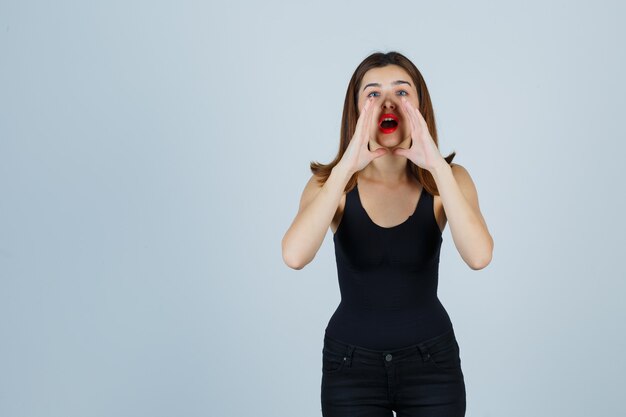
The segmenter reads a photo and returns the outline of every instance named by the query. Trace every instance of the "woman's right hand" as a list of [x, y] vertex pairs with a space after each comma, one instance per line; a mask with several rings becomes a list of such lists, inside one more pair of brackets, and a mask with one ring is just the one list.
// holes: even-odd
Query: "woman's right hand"
[[374, 111], [373, 99], [370, 97], [365, 103], [357, 121], [355, 132], [347, 148], [338, 164], [347, 169], [351, 175], [363, 169], [373, 160], [388, 153], [387, 148], [379, 148], [374, 151], [368, 149], [369, 138], [373, 136], [373, 128], [375, 125], [372, 121], [375, 112]]

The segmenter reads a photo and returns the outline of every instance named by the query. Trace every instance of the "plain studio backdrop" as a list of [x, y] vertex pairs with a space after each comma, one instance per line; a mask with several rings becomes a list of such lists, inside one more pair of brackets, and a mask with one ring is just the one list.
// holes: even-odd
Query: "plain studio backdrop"
[[373, 52], [396, 50], [410, 58], [423, 73], [433, 99], [442, 155], [457, 151], [456, 162], [467, 168], [478, 189], [480, 205], [496, 245], [489, 267], [474, 272], [460, 259], [447, 225], [443, 235], [438, 295], [454, 322], [466, 381], [468, 417], [613, 416], [622, 412], [626, 380], [625, 289], [624, 112], [626, 108], [625, 7], [620, 1], [328, 2], [223, 2], [179, 1], [48, 2], [0, 1], [0, 413], [3, 417], [166, 416], [320, 416], [321, 352], [324, 328], [340, 300], [331, 231], [312, 263], [297, 272], [282, 262], [280, 242], [296, 213], [312, 160], [328, 163], [337, 153], [342, 106], [349, 78], [360, 61]]

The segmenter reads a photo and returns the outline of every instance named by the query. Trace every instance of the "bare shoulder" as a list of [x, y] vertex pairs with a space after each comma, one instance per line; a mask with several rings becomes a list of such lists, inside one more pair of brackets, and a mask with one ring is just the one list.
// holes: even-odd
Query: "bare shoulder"
[[[318, 194], [324, 185], [318, 181], [320, 179], [313, 174], [308, 181], [303, 190], [300, 201], [299, 212], [301, 212]], [[346, 197], [345, 192], [341, 198], [338, 206], [331, 222], [330, 227], [333, 233], [335, 233], [342, 218], [345, 205]]]
[[301, 196], [299, 210], [300, 211], [308, 205], [315, 197], [319, 192], [324, 185], [319, 182], [319, 178], [314, 173], [309, 179], [305, 186]]
[[[466, 198], [474, 210], [478, 212], [482, 221], [484, 222], [479, 208], [477, 191], [473, 181], [467, 169], [462, 165], [455, 163], [450, 163], [451, 170], [456, 181], [463, 194]], [[447, 222], [447, 218], [443, 204], [440, 196], [434, 196], [434, 205], [435, 217], [441, 231], [443, 231]]]
[[478, 215], [479, 219], [486, 228], [487, 226], [479, 205], [478, 193], [475, 185], [468, 171], [462, 166], [458, 164], [451, 164], [452, 171], [456, 181], [464, 196], [467, 200], [472, 208]]
[[451, 163], [451, 169], [456, 181], [464, 195], [464, 196], [470, 200], [470, 203], [476, 207], [478, 206], [478, 197], [476, 188], [473, 180], [467, 169], [463, 166], [455, 163]]
[[452, 162], [450, 165], [454, 172], [455, 171], [463, 171], [467, 172], [467, 171], [464, 166], [461, 165], [457, 163]]
[[450, 164], [452, 171], [455, 175], [455, 177], [458, 175], [465, 175], [469, 176], [469, 173], [465, 167], [459, 164], [455, 163], [450, 163]]

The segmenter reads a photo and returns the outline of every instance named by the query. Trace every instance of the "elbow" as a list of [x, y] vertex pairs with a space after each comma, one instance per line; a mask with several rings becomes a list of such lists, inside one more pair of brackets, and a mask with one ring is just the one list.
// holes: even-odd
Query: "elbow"
[[282, 246], [282, 258], [284, 263], [289, 267], [295, 270], [302, 270], [307, 263], [302, 261], [297, 255], [292, 253], [287, 246], [283, 239]]
[[286, 265], [291, 268], [295, 270], [299, 270], [303, 269], [305, 265], [303, 262], [299, 262], [297, 259], [291, 258], [287, 256], [283, 252], [283, 260]]
[[480, 270], [485, 268], [491, 261], [491, 257], [487, 258], [486, 258], [478, 260], [468, 263], [469, 267], [473, 270]]
[[493, 255], [493, 240], [491, 240], [491, 243], [489, 251], [486, 255], [475, 259], [470, 262], [468, 262], [468, 266], [473, 270], [479, 270], [483, 269], [488, 266], [491, 262]]

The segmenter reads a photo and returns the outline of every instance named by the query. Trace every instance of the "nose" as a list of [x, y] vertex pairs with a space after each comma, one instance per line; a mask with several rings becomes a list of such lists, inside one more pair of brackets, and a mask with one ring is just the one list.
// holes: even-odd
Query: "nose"
[[391, 109], [389, 110], [395, 109], [396, 105], [395, 101], [394, 101], [392, 96], [388, 95], [386, 95], [383, 101], [383, 109]]

